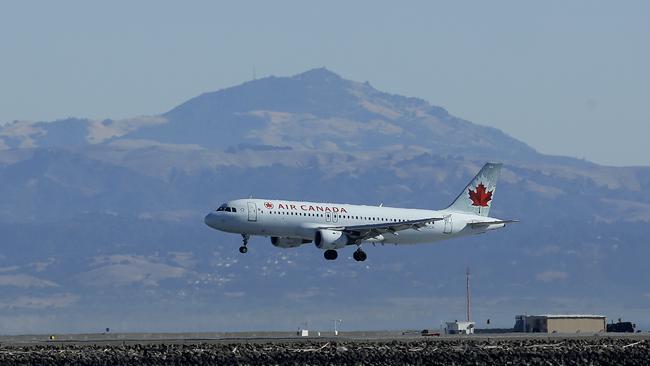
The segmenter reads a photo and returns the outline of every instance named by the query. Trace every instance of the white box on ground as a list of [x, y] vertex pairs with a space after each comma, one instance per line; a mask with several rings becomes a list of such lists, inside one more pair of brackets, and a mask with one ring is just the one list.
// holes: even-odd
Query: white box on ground
[[475, 322], [459, 321], [455, 321], [453, 322], [447, 322], [446, 333], [449, 334], [474, 334]]

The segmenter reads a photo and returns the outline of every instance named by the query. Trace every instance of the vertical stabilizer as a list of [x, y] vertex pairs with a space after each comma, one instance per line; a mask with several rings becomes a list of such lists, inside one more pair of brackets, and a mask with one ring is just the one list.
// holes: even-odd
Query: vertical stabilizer
[[491, 205], [493, 201], [497, 183], [502, 165], [501, 163], [486, 163], [479, 172], [459, 195], [451, 205], [446, 210], [457, 212], [468, 213], [484, 216], [488, 216]]

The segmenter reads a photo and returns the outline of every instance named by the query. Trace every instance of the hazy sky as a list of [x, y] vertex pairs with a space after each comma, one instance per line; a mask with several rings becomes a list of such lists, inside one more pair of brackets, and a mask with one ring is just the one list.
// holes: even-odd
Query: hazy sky
[[410, 2], [352, 1], [232, 1], [123, 1], [95, 2], [85, 1], [5, 1], [0, 4], [0, 123], [19, 119], [48, 120], [67, 117], [115, 118], [161, 113], [200, 93], [235, 85], [251, 78], [254, 67], [258, 76], [295, 74], [323, 65], [349, 79], [371, 82], [377, 89], [426, 99], [460, 117], [501, 129], [544, 153], [583, 157], [599, 163], [617, 165], [650, 164], [650, 1], [414, 1]]

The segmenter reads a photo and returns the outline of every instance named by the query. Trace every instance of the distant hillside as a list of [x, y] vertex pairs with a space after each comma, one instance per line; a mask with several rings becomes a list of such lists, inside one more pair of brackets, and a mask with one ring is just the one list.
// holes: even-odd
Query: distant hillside
[[326, 69], [316, 69], [291, 77], [268, 77], [193, 98], [159, 117], [144, 117], [118, 121], [92, 121], [72, 118], [51, 123], [37, 123], [19, 122], [5, 126], [0, 132], [0, 140], [5, 148], [25, 147], [66, 146], [120, 139], [143, 139], [172, 144], [195, 144], [203, 147], [222, 150], [239, 144], [266, 145], [299, 149], [309, 149], [353, 151], [404, 146], [409, 146], [438, 154], [481, 154], [499, 158], [535, 158], [539, 155], [525, 144], [493, 128], [477, 125], [450, 115], [444, 108], [433, 106], [423, 100], [380, 92], [368, 84], [349, 81]]
[[[634, 317], [650, 310], [649, 274], [641, 270], [650, 252], [646, 236], [650, 215], [650, 167], [613, 168], [578, 159], [543, 155], [499, 130], [465, 121], [423, 100], [380, 92], [368, 84], [346, 80], [326, 69], [316, 69], [291, 77], [268, 77], [193, 98], [166, 113], [123, 120], [64, 119], [52, 122], [15, 122], [0, 127], [0, 288], [1, 328], [13, 333], [47, 329], [94, 330], [116, 323], [121, 330], [152, 330], [293, 329], [308, 320], [316, 327], [329, 327], [330, 319], [343, 317], [350, 328], [429, 328], [463, 315], [463, 271], [468, 264], [474, 273], [475, 317], [511, 327], [516, 312], [604, 312], [613, 317]], [[322, 261], [322, 253], [310, 244], [295, 250], [276, 250], [267, 239], [255, 238], [246, 257], [236, 253], [240, 238], [207, 229], [201, 219], [206, 212], [227, 199], [252, 196], [433, 208], [446, 206], [486, 160], [506, 163], [491, 214], [522, 221], [496, 233], [429, 246], [366, 248], [370, 259], [362, 265], [351, 260], [346, 250], [335, 263]]]

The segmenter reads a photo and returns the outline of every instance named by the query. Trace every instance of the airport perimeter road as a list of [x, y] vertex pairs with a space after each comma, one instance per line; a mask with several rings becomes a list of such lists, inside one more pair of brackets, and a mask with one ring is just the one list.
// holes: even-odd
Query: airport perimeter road
[[548, 339], [579, 339], [595, 337], [608, 337], [645, 340], [650, 341], [650, 333], [611, 333], [591, 334], [587, 333], [575, 334], [517, 333], [485, 333], [469, 335], [447, 335], [422, 337], [420, 331], [412, 330], [406, 331], [358, 331], [340, 332], [337, 337], [331, 332], [311, 332], [309, 337], [299, 337], [293, 332], [199, 332], [177, 333], [109, 333], [30, 335], [0, 336], [0, 345], [43, 345], [66, 344], [153, 344], [160, 343], [179, 344], [202, 343], [236, 343], [301, 342], [338, 341], [354, 342], [379, 341], [414, 341], [426, 339], [433, 341], [439, 341], [464, 339], [469, 340], [485, 340]]

